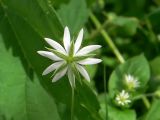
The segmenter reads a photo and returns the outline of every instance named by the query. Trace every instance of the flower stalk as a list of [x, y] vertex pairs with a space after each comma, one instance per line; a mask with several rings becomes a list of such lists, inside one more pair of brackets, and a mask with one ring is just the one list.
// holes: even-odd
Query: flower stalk
[[106, 69], [104, 65], [104, 87], [105, 99], [104, 97], [105, 102], [106, 112], [105, 116], [106, 120], [109, 120], [108, 115], [108, 110], [107, 97], [107, 88], [106, 84], [107, 86], [106, 79]]
[[[97, 29], [100, 29], [100, 30], [100, 32], [104, 38], [107, 43], [110, 47], [117, 58], [120, 62], [120, 63], [124, 63], [125, 61], [123, 57], [116, 46], [115, 45], [110, 37], [104, 29], [102, 27], [102, 26], [96, 17], [91, 11], [90, 13], [90, 17], [93, 22], [97, 28]], [[101, 30], [100, 28], [102, 28]]]
[[[91, 65], [99, 63], [102, 61], [101, 59], [93, 58], [94, 54], [89, 54], [92, 52], [102, 47], [99, 45], [91, 45], [81, 48], [81, 45], [83, 37], [83, 29], [81, 29], [75, 42], [71, 41], [70, 34], [68, 27], [65, 27], [64, 31], [63, 42], [63, 46], [62, 46], [57, 42], [49, 38], [44, 38], [45, 40], [52, 48], [45, 47], [49, 51], [37, 51], [37, 53], [44, 57], [51, 59], [54, 62], [43, 71], [42, 75], [46, 75], [54, 71], [53, 76], [52, 82], [55, 82], [59, 80], [66, 74], [68, 77], [69, 82], [71, 86], [72, 91], [71, 100], [71, 120], [74, 120], [74, 105], [75, 95], [74, 91], [76, 87], [75, 81], [76, 77], [78, 78], [79, 77], [79, 73], [88, 81], [90, 81], [90, 78], [87, 71], [85, 69], [85, 65]], [[78, 73], [78, 77], [77, 75]]]
[[[90, 17], [93, 22], [98, 30], [99, 28], [100, 30], [100, 32], [104, 38], [107, 43], [110, 47], [117, 58], [120, 62], [120, 63], [124, 63], [125, 61], [125, 60], [114, 43], [113, 42], [109, 35], [107, 33], [103, 28], [101, 24], [96, 17], [91, 11], [90, 13]], [[148, 99], [144, 96], [142, 99], [146, 107], [146, 108], [150, 108], [150, 104]]]
[[74, 100], [75, 96], [74, 98], [75, 94], [74, 96], [75, 92], [74, 94], [74, 88], [72, 86], [71, 90], [72, 88], [72, 92], [71, 103], [71, 120], [74, 120]]

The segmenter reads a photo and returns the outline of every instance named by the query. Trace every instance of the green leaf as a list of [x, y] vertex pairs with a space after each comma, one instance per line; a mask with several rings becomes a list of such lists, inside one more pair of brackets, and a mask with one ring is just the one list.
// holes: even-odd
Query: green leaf
[[[115, 0], [112, 0], [108, 1], [108, 4], [113, 6], [115, 6], [111, 8], [111, 10], [117, 13], [118, 13], [128, 16], [135, 16], [139, 18], [143, 18], [145, 15], [145, 13], [144, 13], [146, 9], [144, 8], [146, 7], [150, 7], [151, 5], [151, 3], [145, 0], [140, 0], [142, 1], [137, 0], [131, 1], [126, 0], [120, 1]], [[150, 6], [147, 5], [149, 4]]]
[[86, 0], [87, 4], [88, 7], [92, 7], [92, 5], [97, 1], [95, 0]]
[[[39, 81], [41, 82], [41, 85], [46, 89], [42, 91], [50, 95], [49, 100], [50, 101], [52, 101], [55, 100], [58, 109], [58, 113], [59, 113], [62, 120], [64, 118], [68, 120], [70, 116], [70, 109], [71, 93], [71, 89], [69, 84], [68, 79], [62, 79], [55, 83], [51, 83], [51, 78], [48, 76], [42, 77], [41, 75], [44, 69], [49, 65], [51, 61], [47, 60], [39, 55], [38, 56], [37, 51], [43, 49], [45, 44], [44, 39], [42, 38], [46, 37], [55, 38], [56, 40], [60, 40], [61, 39], [63, 35], [62, 30], [63, 32], [63, 28], [59, 21], [59, 20], [54, 9], [45, 2], [47, 1], [41, 0], [19, 0], [15, 2], [16, 1], [8, 0], [3, 0], [0, 8], [2, 7], [5, 14], [3, 16], [7, 17], [6, 21], [9, 21], [9, 27], [7, 26], [1, 29], [7, 28], [5, 29], [11, 29], [13, 33], [14, 34], [12, 35], [7, 34], [4, 34], [4, 37], [10, 36], [13, 41], [13, 43], [17, 44], [21, 47], [18, 48], [26, 62], [26, 66], [24, 66], [25, 70], [28, 70], [28, 68], [33, 70], [37, 73]], [[74, 113], [78, 116], [78, 119], [82, 118], [77, 115], [81, 113], [81, 112], [84, 113], [84, 111], [88, 111], [88, 108], [85, 108], [80, 105], [81, 98], [79, 98], [75, 106], [78, 106], [76, 110], [80, 110]], [[92, 109], [97, 112], [97, 108], [93, 105], [96, 103], [92, 102], [82, 102], [87, 106], [94, 106]], [[44, 117], [42, 116], [47, 116], [47, 114], [50, 114], [50, 110], [45, 112], [48, 112], [43, 114], [39, 113], [43, 119]], [[89, 101], [97, 101], [97, 100], [94, 94], [93, 95]], [[38, 117], [32, 116], [28, 119], [34, 118], [32, 119], [41, 119]], [[39, 100], [37, 96], [35, 96], [33, 99], [38, 102]], [[86, 88], [90, 90], [87, 94], [92, 94], [92, 92], [89, 87]], [[12, 49], [13, 48], [16, 47], [11, 43], [10, 45]], [[36, 95], [40, 93], [41, 92], [39, 92], [35, 90], [34, 91]], [[54, 119], [54, 117], [48, 115], [49, 119]], [[19, 114], [23, 114], [23, 110], [20, 110]], [[44, 103], [45, 100], [42, 99], [41, 104]], [[37, 111], [41, 111], [41, 109], [37, 108], [38, 110], [34, 109]], [[17, 109], [22, 107], [17, 105]], [[52, 111], [57, 111], [55, 107]], [[9, 115], [11, 111], [7, 111]], [[11, 37], [14, 35], [16, 37], [13, 38]], [[29, 74], [28, 76], [33, 77], [33, 76]], [[31, 87], [30, 83], [28, 87]], [[21, 90], [20, 90], [16, 92], [21, 92]], [[12, 94], [14, 94], [14, 91], [12, 91]], [[22, 93], [23, 96], [26, 93]], [[98, 101], [96, 104], [99, 105]], [[42, 97], [44, 97], [45, 98], [46, 97], [42, 95]], [[43, 105], [39, 105], [37, 107], [41, 106]], [[91, 113], [89, 112], [89, 117]], [[93, 116], [91, 118], [94, 120]], [[25, 98], [22, 100], [26, 100]], [[8, 104], [7, 102], [6, 100], [6, 104]], [[13, 77], [12, 74], [11, 77]], [[47, 118], [44, 119], [47, 120]], [[30, 97], [30, 92], [29, 95]], [[33, 98], [28, 98], [31, 99]], [[48, 104], [47, 107], [49, 106]], [[45, 111], [45, 106], [44, 109]]]
[[153, 59], [150, 63], [151, 71], [151, 79], [149, 85], [151, 86], [149, 86], [151, 91], [153, 91], [157, 90], [158, 87], [159, 89], [160, 81], [160, 66], [159, 68], [160, 64], [160, 56], [157, 56], [157, 57]]
[[[78, 99], [80, 100], [79, 102], [83, 109], [86, 108], [87, 112], [88, 112], [91, 114], [87, 116], [92, 116], [90, 117], [94, 120], [102, 120], [102, 119], [99, 114], [98, 112], [100, 108], [99, 102], [98, 101], [96, 97], [97, 97], [94, 92], [90, 89], [89, 89], [87, 85], [82, 82], [81, 85], [78, 81], [77, 83], [78, 83], [76, 92], [77, 92]], [[85, 119], [87, 120], [86, 117]]]
[[[31, 82], [32, 81], [27, 81], [27, 96], [26, 100], [28, 105], [27, 108], [28, 106], [27, 113], [29, 114], [28, 119], [31, 120], [41, 119], [48, 120], [52, 120], [54, 118], [56, 120], [60, 120], [60, 118], [57, 108], [56, 104], [54, 100], [44, 89], [40, 84]], [[35, 112], [36, 110], [36, 114]], [[36, 107], [33, 107], [34, 106]]]
[[108, 107], [108, 111], [109, 119], [112, 120], [136, 120], [136, 114], [134, 110], [126, 110], [128, 109], [124, 110], [126, 109], [123, 110], [119, 109], [109, 106]]
[[[56, 120], [60, 120], [60, 118], [57, 108], [56, 104], [54, 100], [44, 89], [40, 84], [34, 83], [30, 81], [28, 81], [27, 88], [27, 94], [28, 92], [26, 100], [28, 105], [28, 109], [27, 111], [30, 116], [28, 116], [28, 119], [31, 120], [36, 120], [40, 119], [47, 120], [53, 120], [53, 117]], [[35, 112], [36, 110], [36, 114]], [[33, 107], [34, 106], [36, 107]]]
[[156, 26], [160, 26], [159, 19], [160, 21], [160, 8], [159, 8], [157, 9], [156, 9], [147, 16], [147, 18], [148, 18], [150, 22], [153, 27], [153, 28], [158, 34], [160, 32], [160, 28]]
[[[101, 107], [100, 111], [99, 111], [103, 119], [104, 120], [108, 120], [106, 119], [106, 115], [107, 115], [109, 119], [110, 120], [136, 120], [136, 114], [134, 110], [128, 109], [123, 109], [117, 108], [111, 105], [110, 106], [109, 97], [107, 96], [103, 93], [104, 94], [99, 95], [99, 99]], [[106, 100], [107, 102], [107, 109], [108, 113], [106, 114]], [[106, 99], [104, 98], [107, 97]]]
[[24, 20], [30, 25], [31, 25], [34, 30], [42, 37], [51, 37], [55, 39], [59, 39], [63, 33], [63, 28], [60, 22], [59, 23], [59, 19], [56, 15], [56, 14], [55, 10], [48, 4], [47, 5], [47, 1], [41, 0], [28, 0], [30, 1], [22, 0], [17, 0], [16, 2], [13, 0], [2, 0], [3, 5], [3, 9], [4, 7], [5, 11], [8, 11], [12, 12], [16, 15], [14, 16], [19, 16], [23, 17]]
[[[34, 119], [52, 120], [53, 118], [56, 120], [60, 120], [54, 99], [44, 90], [38, 82], [38, 78], [34, 74], [33, 78], [29, 78], [28, 73], [29, 69], [28, 67], [28, 71], [24, 71], [24, 66], [26, 63], [20, 50], [20, 48], [17, 43], [17, 42], [13, 40], [16, 39], [14, 34], [5, 16], [0, 22], [0, 52], [1, 60], [0, 65], [3, 70], [0, 70], [0, 119], [3, 120], [36, 120]], [[11, 48], [11, 45], [13, 45], [13, 48]]]
[[135, 18], [120, 17], [116, 17], [118, 18], [114, 20], [113, 23], [119, 27], [119, 31], [117, 31], [121, 34], [125, 33], [127, 35], [131, 36], [135, 35], [135, 34], [137, 30], [138, 24], [138, 20]]
[[[58, 7], [62, 5], [62, 4], [66, 4], [71, 0], [50, 0], [49, 3], [50, 4], [54, 6], [54, 7]], [[88, 7], [92, 6], [92, 4], [96, 1], [94, 0], [86, 0], [87, 4], [87, 6], [90, 6]]]
[[160, 66], [160, 56], [158, 56], [155, 58], [150, 62], [152, 75], [155, 77], [160, 78], [160, 67], [157, 66]]
[[123, 90], [121, 89], [125, 89], [124, 84], [124, 75], [126, 74], [130, 74], [134, 76], [135, 77], [137, 77], [140, 82], [140, 88], [143, 89], [146, 85], [150, 77], [150, 69], [148, 63], [146, 59], [143, 55], [139, 55], [141, 56], [137, 56], [132, 58], [128, 60], [123, 64], [119, 65], [112, 73], [109, 80], [109, 93], [111, 96], [113, 98], [117, 92]]
[[136, 32], [138, 27], [139, 23], [138, 19], [137, 19], [133, 17], [129, 17], [117, 16], [115, 14], [109, 13], [111, 14], [108, 14], [109, 19], [110, 17], [110, 22], [114, 25], [116, 26], [114, 30], [112, 31], [115, 32], [115, 31], [119, 34], [125, 36], [131, 36], [135, 35]]
[[[98, 65], [94, 65], [94, 67], [89, 65], [87, 66], [85, 66], [85, 67], [89, 74], [91, 80], [94, 79], [95, 76], [97, 72]], [[95, 82], [94, 84], [95, 81], [91, 81], [90, 85], [91, 84], [93, 84], [94, 87]]]
[[62, 4], [67, 3], [71, 0], [50, 0], [49, 3], [50, 4], [54, 6], [55, 8], [60, 6]]
[[[47, 20], [42, 22], [44, 22], [45, 25], [51, 22], [51, 23], [56, 25], [58, 22], [55, 15], [54, 12], [56, 11], [51, 12], [51, 14], [54, 14], [54, 16], [50, 18], [49, 19], [43, 11], [42, 13], [42, 10], [37, 1], [31, 1], [33, 0], [27, 1], [27, 5], [30, 6], [30, 10], [29, 11], [25, 11], [22, 15], [21, 12], [23, 11], [26, 9], [27, 9], [24, 3], [25, 3], [26, 0], [20, 0], [22, 1], [17, 1], [17, 4], [16, 5], [14, 1], [12, 4], [12, 1], [8, 1], [4, 3], [6, 6], [8, 5], [10, 9], [5, 9], [4, 7], [4, 10], [6, 13], [11, 26], [16, 36], [15, 42], [16, 41], [18, 41], [19, 46], [20, 45], [22, 52], [30, 66], [38, 75], [41, 81], [42, 85], [46, 88], [47, 88], [47, 91], [52, 94], [53, 97], [59, 100], [59, 102], [61, 102], [70, 103], [69, 92], [71, 91], [67, 90], [67, 92], [68, 96], [62, 96], [62, 90], [59, 88], [63, 88], [65, 91], [65, 88], [69, 89], [70, 87], [65, 84], [67, 83], [62, 81], [58, 88], [53, 86], [56, 85], [54, 86], [58, 85], [56, 84], [53, 85], [51, 82], [51, 78], [47, 77], [42, 77], [41, 75], [43, 71], [50, 63], [49, 61], [37, 54], [37, 51], [43, 49], [45, 44], [45, 42], [42, 36], [41, 37], [42, 32], [40, 31], [45, 31], [42, 33], [46, 35], [43, 36], [46, 37], [47, 35], [48, 30], [45, 29], [49, 26], [45, 26], [41, 24], [43, 24], [38, 21], [38, 18], [41, 22], [42, 20], [47, 18]], [[58, 33], [59, 29], [62, 29], [61, 25], [59, 28], [58, 26], [53, 28], [57, 31], [58, 38], [60, 38], [60, 34]], [[30, 15], [34, 14], [34, 17], [27, 15], [31, 12], [32, 14]], [[39, 23], [40, 24], [34, 24], [37, 20]], [[55, 17], [55, 18], [52, 22], [52, 18]], [[21, 7], [22, 5], [24, 8], [23, 10]], [[61, 87], [64, 85], [65, 85], [67, 86], [65, 87]], [[12, 8], [17, 8], [16, 7], [20, 9], [14, 9]], [[48, 29], [51, 27], [51, 28], [54, 26], [50, 26]], [[52, 33], [52, 37], [54, 34], [55, 33]], [[35, 8], [39, 10], [36, 11]], [[52, 91], [57, 91], [55, 92], [50, 92]], [[19, 5], [20, 7], [16, 6]]]
[[60, 9], [58, 11], [58, 15], [60, 16], [63, 26], [68, 26], [70, 29], [72, 34], [77, 34], [77, 33], [83, 26], [84, 28], [84, 24], [87, 22], [88, 16], [88, 12], [86, 2], [85, 0], [72, 0], [68, 3], [70, 4], [62, 5], [61, 5]]
[[160, 100], [158, 99], [156, 100], [154, 100], [150, 109], [146, 116], [145, 120], [160, 120], [160, 114], [159, 116], [160, 106], [159, 108], [160, 104]]

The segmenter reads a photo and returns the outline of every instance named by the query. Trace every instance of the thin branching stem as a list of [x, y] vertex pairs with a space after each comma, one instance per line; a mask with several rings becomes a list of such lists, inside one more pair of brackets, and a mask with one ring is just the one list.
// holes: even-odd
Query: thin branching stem
[[107, 25], [109, 25], [109, 21], [106, 20], [101, 26], [102, 27], [94, 30], [93, 30], [89, 37], [86, 39], [92, 39], [96, 37], [100, 32], [101, 30], [106, 28]]
[[149, 101], [146, 96], [143, 96], [142, 99], [147, 109], [151, 108], [149, 107], [151, 106]]
[[146, 97], [153, 97], [157, 95], [154, 93], [146, 93], [148, 94], [144, 94], [134, 97], [133, 100], [136, 100], [141, 99], [145, 96]]
[[74, 87], [72, 87], [72, 92], [71, 105], [71, 120], [74, 120], [74, 93], [75, 95], [74, 91]]
[[100, 32], [109, 46], [112, 50], [115, 55], [120, 62], [120, 63], [124, 63], [125, 61], [123, 57], [116, 46], [113, 42], [109, 35], [108, 34], [103, 28], [101, 24], [96, 17], [91, 11], [90, 13], [90, 17], [93, 22], [98, 30], [99, 28], [100, 30]]
[[[90, 17], [93, 22], [95, 25], [97, 29], [102, 28], [100, 32], [104, 38], [106, 42], [112, 50], [115, 55], [119, 61], [120, 63], [124, 63], [125, 61], [125, 60], [114, 43], [113, 42], [109, 35], [108, 34], [103, 28], [101, 24], [96, 17], [91, 11], [90, 13]], [[142, 99], [147, 109], [151, 108], [150, 107], [150, 103], [146, 96], [143, 96]]]
[[106, 79], [106, 69], [104, 65], [104, 89], [105, 97], [104, 95], [105, 99], [104, 97], [105, 101], [106, 113], [105, 119], [106, 117], [106, 120], [110, 119], [108, 117], [108, 109], [107, 96], [107, 92]]

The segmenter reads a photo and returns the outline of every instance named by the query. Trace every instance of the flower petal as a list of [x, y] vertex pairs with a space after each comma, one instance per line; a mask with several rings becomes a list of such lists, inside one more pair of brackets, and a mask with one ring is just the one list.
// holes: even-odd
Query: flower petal
[[52, 80], [52, 82], [55, 82], [61, 78], [65, 75], [67, 71], [67, 67], [65, 67], [65, 68], [61, 70], [61, 71], [56, 74]]
[[90, 81], [90, 78], [87, 72], [84, 68], [83, 66], [77, 64], [75, 65], [77, 69], [86, 80]]
[[43, 75], [45, 75], [53, 71], [54, 70], [59, 68], [64, 62], [65, 61], [59, 61], [61, 62], [57, 62], [52, 64], [46, 68], [42, 74]]
[[83, 29], [81, 29], [81, 31], [79, 33], [76, 41], [75, 44], [74, 54], [78, 51], [81, 45], [83, 37]]
[[64, 48], [57, 42], [49, 38], [44, 38], [47, 43], [52, 47], [60, 52], [64, 54], [66, 54], [66, 52]]
[[38, 51], [36, 52], [42, 56], [46, 57], [52, 60], [56, 61], [63, 60], [51, 52], [45, 51]]
[[63, 42], [66, 52], [68, 53], [70, 48], [70, 33], [68, 27], [65, 27], [64, 31]]
[[69, 66], [68, 68], [68, 77], [70, 84], [72, 88], [75, 88], [75, 76], [71, 68]]
[[101, 46], [99, 45], [91, 45], [84, 47], [77, 52], [76, 56], [79, 56], [87, 54], [97, 49], [101, 48]]
[[90, 65], [99, 63], [103, 60], [100, 59], [94, 58], [89, 58], [76, 62], [82, 65]]

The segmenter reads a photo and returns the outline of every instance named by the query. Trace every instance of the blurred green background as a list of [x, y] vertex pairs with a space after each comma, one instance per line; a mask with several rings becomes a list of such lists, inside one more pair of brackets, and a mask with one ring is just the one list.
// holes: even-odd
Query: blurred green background
[[[104, 97], [105, 86], [109, 86], [110, 75], [115, 68], [122, 63], [118, 56], [114, 50], [117, 49], [119, 54], [127, 60], [135, 56], [144, 54], [145, 58], [139, 57], [128, 62], [138, 61], [137, 66], [141, 68], [142, 72], [148, 73], [146, 79], [147, 84], [143, 93], [155, 93], [156, 95], [148, 98], [149, 104], [150, 102], [149, 108], [146, 108], [142, 100], [138, 100], [129, 108], [108, 107], [110, 120], [159, 120], [160, 102], [159, 98], [160, 75], [160, 0], [77, 0], [0, 0], [0, 120], [70, 120], [71, 89], [67, 77], [55, 83], [51, 83], [50, 75], [44, 76], [41, 75], [43, 70], [52, 62], [36, 54], [38, 50], [43, 50], [45, 46], [47, 46], [43, 38], [48, 37], [58, 41], [58, 42], [62, 44], [63, 30], [65, 26], [69, 27], [72, 37], [75, 38], [81, 28], [84, 28], [84, 41], [83, 46], [90, 44], [99, 44], [103, 46], [101, 50], [97, 51], [97, 57], [103, 60], [102, 64], [86, 67], [91, 77], [91, 83], [89, 84], [85, 82], [81, 84], [76, 80], [75, 113], [75, 120], [104, 120], [106, 112]], [[109, 41], [113, 42], [116, 49], [111, 45]], [[104, 83], [104, 74], [106, 76], [106, 80]]]

